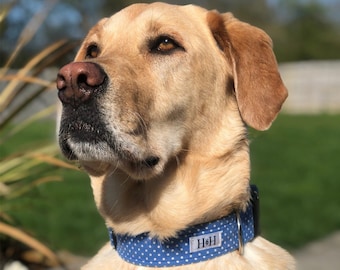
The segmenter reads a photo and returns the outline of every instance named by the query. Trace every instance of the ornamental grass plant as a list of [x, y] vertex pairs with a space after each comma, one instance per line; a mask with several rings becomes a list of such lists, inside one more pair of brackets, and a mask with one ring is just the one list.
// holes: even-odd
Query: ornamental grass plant
[[[11, 67], [15, 60], [20, 57], [22, 50], [30, 41], [37, 31], [56, 1], [46, 1], [44, 9], [39, 10], [22, 31], [17, 43], [4, 66], [0, 68], [0, 270], [8, 261], [17, 260], [30, 267], [41, 265], [52, 266], [61, 265], [59, 258], [49, 247], [34, 237], [34, 231], [29, 232], [20, 226], [20, 220], [16, 220], [11, 214], [17, 209], [24, 208], [25, 200], [21, 200], [32, 190], [48, 182], [63, 180], [55, 172], [60, 168], [76, 169], [59, 158], [57, 145], [51, 141], [42, 142], [40, 138], [30, 140], [7, 151], [6, 146], [9, 140], [14, 136], [19, 136], [25, 128], [42, 119], [55, 115], [56, 106], [52, 105], [32, 113], [28, 110], [36, 105], [35, 101], [47, 92], [53, 90], [55, 84], [54, 80], [47, 80], [42, 77], [43, 71], [74, 48], [74, 43], [63, 40], [56, 42], [45, 48], [31, 58], [18, 69], [12, 69]], [[1, 6], [0, 24], [2, 24], [11, 9], [11, 5]]]

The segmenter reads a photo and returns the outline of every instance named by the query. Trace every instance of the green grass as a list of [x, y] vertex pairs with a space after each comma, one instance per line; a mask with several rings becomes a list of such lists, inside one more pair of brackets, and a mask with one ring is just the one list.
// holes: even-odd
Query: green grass
[[[287, 115], [281, 115], [268, 132], [259, 132], [251, 131], [252, 182], [257, 184], [260, 190], [261, 204], [261, 220], [262, 234], [270, 240], [291, 250], [300, 247], [308, 242], [326, 235], [340, 228], [340, 198], [339, 194], [340, 186], [339, 160], [340, 148], [340, 115], [291, 116]], [[82, 172], [58, 171], [65, 179], [61, 182], [43, 184], [18, 201], [17, 207], [14, 207], [12, 213], [21, 223], [23, 228], [27, 228], [31, 231], [41, 240], [45, 241], [55, 249], [66, 249], [75, 253], [87, 255], [92, 254], [107, 240], [106, 228], [95, 207], [88, 177]], [[54, 136], [54, 128], [52, 123], [42, 123], [25, 130], [24, 134], [12, 138], [11, 142], [1, 147], [1, 155], [23, 148], [29, 147], [24, 142], [37, 139], [41, 142], [51, 140]]]
[[253, 141], [251, 145], [252, 169], [252, 181], [259, 186], [261, 198], [261, 221], [263, 234], [272, 240], [290, 249], [298, 248], [307, 242], [324, 236], [340, 228], [340, 213], [339, 209], [340, 201], [339, 193], [340, 189], [339, 157], [340, 151], [340, 115], [293, 116], [281, 115], [269, 131], [262, 133], [257, 132], [252, 134]]

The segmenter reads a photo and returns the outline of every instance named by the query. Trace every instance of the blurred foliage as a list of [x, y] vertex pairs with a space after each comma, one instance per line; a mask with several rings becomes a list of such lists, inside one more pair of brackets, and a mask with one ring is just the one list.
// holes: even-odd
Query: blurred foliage
[[[176, 4], [186, 4], [191, 3], [203, 6], [209, 9], [216, 9], [221, 12], [232, 11], [234, 15], [242, 20], [263, 28], [273, 38], [275, 52], [279, 61], [292, 61], [322, 59], [340, 59], [340, 21], [337, 14], [340, 10], [340, 2], [332, 1], [319, 1], [313, 0], [307, 1], [297, 0], [232, 0], [228, 1], [220, 0], [183, 0], [169, 0], [165, 2]], [[92, 1], [60, 0], [55, 2], [52, 9], [44, 24], [40, 26], [39, 32], [33, 40], [30, 46], [26, 46], [20, 58], [15, 62], [16, 66], [21, 65], [20, 61], [27, 59], [31, 54], [35, 53], [52, 41], [56, 41], [63, 37], [73, 40], [81, 40], [89, 29], [93, 25], [102, 17], [109, 16], [128, 5], [140, 1], [128, 0], [120, 0], [116, 1], [104, 0]], [[3, 44], [0, 48], [0, 65], [4, 60], [10, 46], [18, 37], [19, 29], [26, 25], [30, 14], [34, 12], [36, 7], [42, 6], [43, 0], [17, 0], [13, 6], [12, 16], [6, 17], [0, 29], [0, 38]], [[55, 63], [60, 66], [67, 62], [72, 58], [64, 58]], [[154, 2], [148, 0], [142, 2]]]
[[276, 39], [276, 44], [278, 59], [284, 61], [308, 60], [313, 59], [340, 59], [340, 25], [332, 22], [327, 16], [327, 9], [316, 2], [311, 1], [304, 4], [299, 4], [299, 2], [288, 1], [284, 4], [289, 12], [289, 19], [282, 26], [282, 32], [273, 33], [274, 40]]
[[[22, 49], [29, 43], [46, 16], [50, 6], [56, 1], [47, 1], [45, 9], [33, 17], [21, 34], [8, 59], [0, 70], [0, 81], [1, 85], [0, 98], [0, 143], [1, 147], [0, 160], [0, 270], [6, 261], [14, 258], [25, 261], [28, 265], [42, 263], [53, 267], [61, 264], [58, 258], [47, 246], [40, 242], [24, 229], [19, 227], [20, 223], [9, 214], [16, 207], [21, 207], [16, 202], [39, 185], [49, 182], [62, 180], [56, 173], [57, 168], [75, 168], [57, 158], [58, 148], [54, 143], [50, 142], [44, 144], [37, 138], [26, 142], [25, 146], [17, 145], [8, 153], [5, 149], [8, 142], [14, 136], [19, 135], [25, 127], [55, 113], [55, 105], [46, 108], [36, 113], [23, 115], [22, 120], [15, 119], [18, 115], [44, 93], [55, 87], [53, 82], [45, 80], [40, 76], [45, 68], [53, 64], [55, 60], [67, 53], [75, 46], [65, 40], [57, 42], [39, 51], [36, 55], [30, 57], [29, 61], [14, 71], [11, 68], [12, 63], [21, 56]], [[2, 18], [6, 18], [11, 9], [11, 5], [0, 13]], [[1, 19], [0, 23], [6, 20]]]

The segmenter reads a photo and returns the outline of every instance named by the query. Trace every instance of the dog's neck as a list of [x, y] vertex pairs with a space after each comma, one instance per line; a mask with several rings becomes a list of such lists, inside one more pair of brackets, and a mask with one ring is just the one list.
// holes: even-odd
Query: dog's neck
[[[149, 231], [152, 236], [163, 238], [174, 236], [176, 232], [188, 226], [216, 219], [226, 215], [236, 209], [244, 209], [249, 199], [248, 187], [249, 183], [249, 160], [245, 149], [234, 156], [221, 157], [219, 162], [190, 157], [185, 160], [186, 165], [177, 167], [176, 160], [172, 161], [165, 173], [168, 177], [142, 182], [135, 182], [127, 179], [125, 174], [117, 170], [113, 176], [107, 175], [97, 178], [92, 178], [92, 185], [97, 206], [109, 226], [114, 228], [116, 232], [124, 234], [132, 232], [138, 234]], [[171, 168], [178, 168], [173, 173]]]
[[156, 178], [143, 181], [135, 181], [118, 169], [99, 177], [91, 177], [91, 181], [97, 206], [108, 226], [113, 228], [116, 233], [125, 234], [140, 234], [149, 231], [151, 237], [157, 237], [161, 239], [175, 236], [177, 232], [189, 226], [217, 219], [227, 215], [235, 210], [244, 210], [249, 200], [249, 189], [250, 167], [248, 142], [245, 128], [241, 120], [232, 125], [240, 125], [238, 134], [229, 135], [230, 123], [227, 123], [225, 128], [219, 129], [220, 134], [210, 138], [210, 146], [208, 141], [204, 144], [206, 149], [186, 151], [169, 161], [162, 175]]

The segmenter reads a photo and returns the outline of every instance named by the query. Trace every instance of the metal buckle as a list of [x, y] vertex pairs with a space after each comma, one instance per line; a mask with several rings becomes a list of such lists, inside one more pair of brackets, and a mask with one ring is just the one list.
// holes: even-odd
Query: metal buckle
[[239, 211], [237, 211], [236, 214], [237, 224], [238, 230], [238, 234], [239, 250], [238, 248], [240, 255], [242, 255], [244, 254], [244, 244], [242, 232], [241, 219]]

